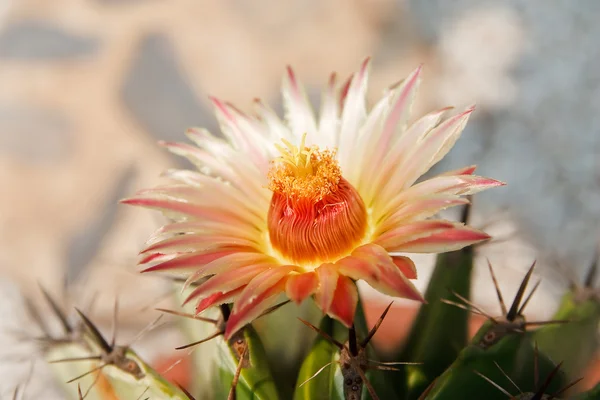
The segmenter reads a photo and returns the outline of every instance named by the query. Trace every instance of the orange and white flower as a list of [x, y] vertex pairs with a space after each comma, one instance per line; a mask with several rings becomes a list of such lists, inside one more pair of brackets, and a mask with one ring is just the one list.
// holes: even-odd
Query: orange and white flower
[[469, 202], [463, 196], [503, 184], [498, 181], [473, 175], [475, 167], [468, 167], [416, 183], [418, 179], [443, 157], [458, 139], [473, 109], [468, 109], [442, 121], [442, 117], [449, 109], [438, 110], [414, 121], [410, 121], [410, 111], [420, 80], [421, 67], [394, 87], [368, 112], [365, 100], [369, 59], [347, 84], [338, 86], [334, 74], [324, 92], [320, 113], [316, 116], [292, 70], [288, 69], [283, 88], [286, 115], [283, 122], [271, 110], [257, 100], [257, 116], [247, 116], [229, 104], [212, 99], [225, 141], [202, 129], [191, 129], [186, 134], [197, 146], [179, 143], [163, 143], [170, 151], [188, 158], [197, 165], [199, 171], [177, 170], [166, 173], [174, 183], [141, 192], [123, 202], [161, 210], [175, 221], [153, 234], [142, 254], [145, 271], [179, 271], [188, 273], [187, 285], [202, 280], [186, 300], [197, 302], [197, 312], [214, 305], [234, 302], [226, 330], [226, 338], [258, 316], [283, 292], [297, 304], [313, 295], [322, 311], [349, 327], [353, 320], [358, 298], [355, 281], [363, 280], [384, 294], [423, 301], [422, 296], [410, 281], [418, 276], [412, 259], [397, 253], [423, 253], [451, 251], [490, 238], [487, 234], [455, 222], [430, 218], [443, 209]]

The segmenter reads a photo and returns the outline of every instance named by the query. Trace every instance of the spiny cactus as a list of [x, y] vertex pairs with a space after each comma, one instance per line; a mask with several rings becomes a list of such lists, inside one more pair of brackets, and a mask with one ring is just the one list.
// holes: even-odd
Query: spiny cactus
[[[421, 67], [395, 86], [368, 112], [365, 100], [369, 59], [354, 76], [341, 86], [333, 75], [325, 91], [318, 119], [291, 68], [284, 81], [285, 121], [280, 120], [269, 108], [257, 101], [257, 116], [248, 116], [229, 104], [212, 98], [225, 140], [198, 128], [187, 133], [198, 147], [179, 143], [165, 143], [171, 151], [189, 158], [199, 171], [168, 171], [169, 184], [141, 192], [122, 202], [160, 210], [172, 220], [152, 236], [141, 253], [145, 272], [180, 272], [184, 280], [174, 279], [173, 294], [181, 308], [156, 310], [179, 320], [189, 342], [178, 347], [179, 351], [195, 353], [191, 388], [166, 381], [127, 345], [118, 345], [115, 332], [108, 342], [86, 313], [76, 309], [78, 320], [73, 324], [49, 294], [45, 296], [64, 330], [57, 336], [45, 330], [39, 346], [70, 399], [243, 399], [266, 400], [289, 399], [537, 399], [556, 398], [576, 393], [578, 379], [596, 354], [600, 299], [592, 284], [594, 271], [583, 286], [573, 285], [552, 320], [531, 322], [523, 314], [539, 283], [526, 293], [535, 265], [528, 270], [511, 304], [507, 307], [490, 263], [489, 269], [503, 315], [493, 316], [471, 300], [472, 273], [478, 244], [491, 237], [468, 225], [470, 195], [504, 183], [475, 175], [473, 166], [418, 181], [456, 142], [473, 108], [441, 121], [445, 108], [413, 121], [409, 113], [420, 81]], [[406, 340], [391, 356], [379, 354], [369, 345], [392, 304], [369, 330], [356, 283], [361, 279], [383, 294], [423, 302]], [[417, 278], [418, 266], [404, 253], [440, 253], [424, 297], [410, 281]], [[465, 206], [460, 222], [432, 218], [441, 211], [452, 206]], [[467, 334], [470, 312], [488, 319], [472, 338]], [[576, 395], [579, 400], [599, 398], [598, 387]], [[310, 333], [317, 333], [312, 345]]]

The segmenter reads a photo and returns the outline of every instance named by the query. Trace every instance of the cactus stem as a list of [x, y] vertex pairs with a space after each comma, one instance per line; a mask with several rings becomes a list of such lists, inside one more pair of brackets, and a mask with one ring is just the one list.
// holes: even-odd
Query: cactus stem
[[227, 322], [230, 316], [231, 312], [230, 306], [226, 304], [222, 304], [219, 306], [220, 312], [221, 310], [222, 317], [224, 322]]
[[349, 351], [352, 356], [355, 357], [358, 355], [358, 346], [355, 327], [353, 323], [352, 325], [349, 329], [349, 337], [348, 341], [349, 347]]

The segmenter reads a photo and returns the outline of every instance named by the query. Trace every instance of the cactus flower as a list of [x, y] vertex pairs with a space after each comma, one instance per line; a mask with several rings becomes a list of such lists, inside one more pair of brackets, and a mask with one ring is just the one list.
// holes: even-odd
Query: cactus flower
[[171, 183], [141, 192], [122, 202], [160, 210], [173, 220], [150, 237], [140, 260], [146, 271], [168, 271], [184, 273], [187, 278], [186, 285], [196, 284], [186, 302], [194, 301], [198, 313], [215, 304], [234, 303], [225, 334], [228, 338], [267, 309], [282, 292], [298, 304], [312, 295], [323, 312], [349, 326], [353, 320], [358, 298], [356, 280], [363, 280], [383, 294], [423, 301], [422, 297], [411, 281], [418, 276], [414, 263], [403, 253], [424, 253], [453, 251], [489, 238], [487, 234], [459, 223], [431, 218], [442, 209], [468, 203], [463, 196], [503, 184], [498, 181], [473, 175], [475, 167], [467, 167], [415, 183], [447, 153], [459, 137], [472, 111], [472, 107], [442, 121], [448, 108], [432, 112], [413, 122], [410, 111], [420, 80], [420, 66], [399, 84], [391, 88], [372, 109], [367, 110], [366, 97], [369, 59], [346, 84], [338, 85], [334, 74], [324, 91], [319, 116], [315, 115], [303, 89], [289, 67], [282, 87], [286, 118], [282, 122], [270, 108], [257, 100], [256, 115], [250, 116], [217, 99], [212, 99], [224, 138], [217, 137], [202, 129], [190, 129], [187, 133], [196, 146], [179, 143], [163, 143], [168, 149], [191, 160], [199, 171], [175, 170], [166, 173]]

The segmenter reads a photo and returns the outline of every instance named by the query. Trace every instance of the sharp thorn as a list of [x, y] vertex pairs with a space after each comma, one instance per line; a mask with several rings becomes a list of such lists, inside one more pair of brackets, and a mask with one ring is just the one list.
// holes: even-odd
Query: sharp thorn
[[491, 277], [492, 277], [493, 282], [501, 309], [501, 311], [503, 316], [507, 315], [507, 309], [496, 277], [491, 264], [490, 260], [486, 258]]
[[257, 318], [259, 318], [269, 314], [284, 306], [290, 302], [290, 300], [287, 300], [275, 305], [268, 308], [260, 314]]
[[147, 386], [144, 390], [144, 391], [140, 393], [140, 394], [136, 399], [136, 400], [140, 400], [145, 393], [150, 389], [150, 386]]
[[494, 363], [503, 376], [507, 378], [507, 379], [521, 394], [523, 393], [522, 391], [519, 387], [510, 377], [501, 367], [495, 360]]
[[536, 263], [535, 261], [534, 261], [528, 271], [525, 277], [524, 277], [516, 294], [510, 309], [506, 315], [506, 320], [513, 322], [517, 316], [518, 309], [531, 276]]
[[481, 315], [481, 316], [490, 317], [473, 308], [469, 306], [446, 299], [440, 299], [440, 301], [446, 304], [454, 306], [470, 312], [474, 314]]
[[561, 395], [571, 388], [584, 379], [584, 377], [581, 377], [568, 384], [568, 385], [561, 389], [559, 391], [552, 395], [553, 397], [557, 397]]
[[544, 382], [541, 387], [537, 390], [536, 395], [540, 396], [539, 398], [541, 399], [543, 395], [546, 391], [553, 379], [560, 369], [562, 365], [562, 361], [556, 365], [556, 366], [549, 374]]
[[517, 312], [517, 315], [522, 315], [523, 312], [535, 292], [539, 286], [541, 282], [541, 280], [538, 280], [534, 286]]
[[66, 382], [68, 384], [78, 380], [90, 374], [100, 370], [106, 366], [108, 364], [103, 364], [99, 366], [94, 368], [91, 370], [72, 379]]
[[87, 356], [85, 357], [74, 357], [48, 361], [48, 363], [53, 364], [67, 362], [89, 361], [98, 361], [102, 359], [102, 357], [100, 356]]
[[216, 325], [218, 321], [215, 319], [203, 317], [188, 313], [171, 310], [159, 308], [154, 309], [156, 310], [165, 313], [191, 319], [193, 319], [204, 322], [210, 323], [214, 325]]
[[380, 327], [382, 323], [390, 309], [393, 304], [393, 301], [388, 304], [388, 305], [384, 310], [383, 312], [376, 323], [361, 343], [360, 346], [365, 349], [367, 345]]
[[183, 393], [187, 396], [189, 400], [196, 400], [189, 391], [180, 384], [176, 382], [176, 384]]
[[344, 348], [344, 345], [339, 342], [323, 331], [317, 327], [306, 321], [300, 318], [298, 318], [302, 323], [306, 325], [313, 330], [339, 348], [340, 350]]
[[330, 361], [332, 362], [329, 362], [323, 366], [314, 374], [309, 378], [300, 384], [298, 387], [301, 387], [308, 382], [313, 379], [317, 376], [326, 368], [334, 363], [334, 361]]
[[72, 328], [70, 325], [66, 316], [62, 310], [55, 301], [40, 283], [39, 287], [45, 299], [50, 306], [52, 310], [55, 315], [59, 320], [63, 329], [64, 329], [65, 333], [70, 334], [72, 333]]
[[495, 387], [511, 399], [515, 398], [514, 397], [514, 396], [510, 394], [507, 390], [503, 388], [499, 385], [483, 374], [478, 371], [474, 371], [474, 373], [484, 379]]
[[196, 346], [211, 340], [223, 334], [225, 332], [217, 331], [211, 335], [201, 340], [197, 341], [181, 346], [174, 348], [177, 350], [181, 350]]
[[492, 319], [491, 315], [488, 313], [471, 301], [458, 293], [455, 291], [451, 291], [452, 294], [461, 300], [467, 305], [478, 311], [483, 315], [490, 319]]
[[112, 352], [112, 348], [106, 341], [97, 328], [79, 309], [75, 308], [76, 311], [92, 335], [95, 343], [100, 346], [103, 351], [108, 354]]
[[113, 312], [112, 328], [112, 332], [110, 346], [111, 350], [115, 346], [116, 342], [117, 331], [118, 321], [118, 297], [116, 297], [115, 300]]

